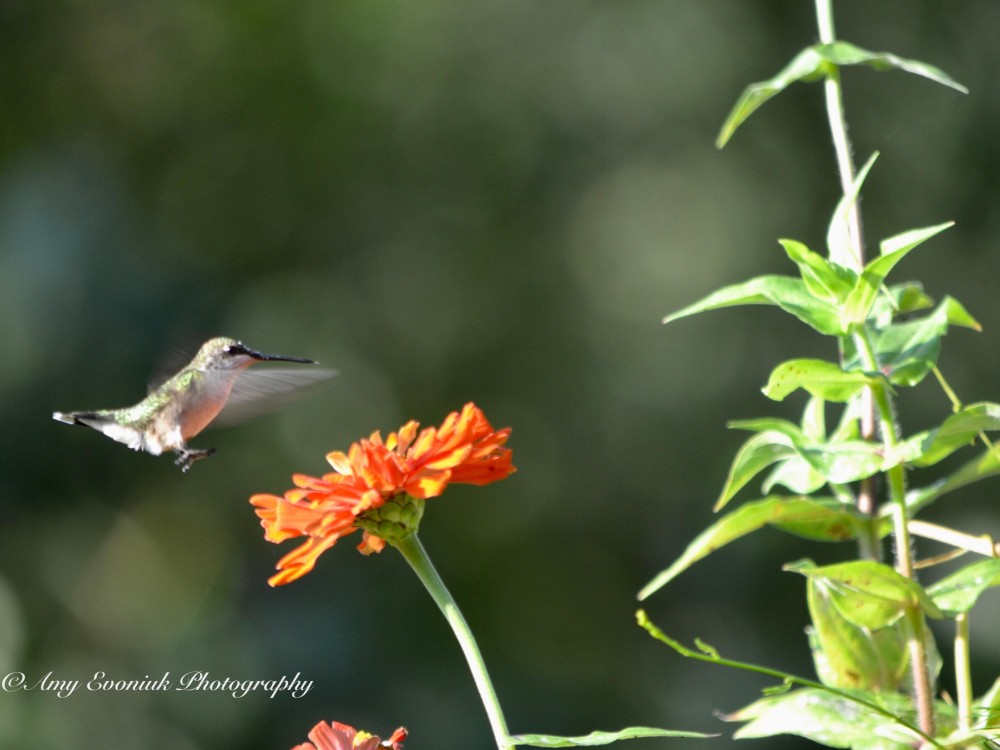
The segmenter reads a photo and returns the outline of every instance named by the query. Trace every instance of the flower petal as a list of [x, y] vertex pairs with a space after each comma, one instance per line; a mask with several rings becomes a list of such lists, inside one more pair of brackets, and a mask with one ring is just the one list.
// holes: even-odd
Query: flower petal
[[340, 535], [332, 535], [324, 538], [310, 538], [304, 543], [280, 559], [276, 567], [280, 572], [268, 579], [268, 583], [273, 587], [284, 585], [298, 579], [312, 570], [319, 556], [337, 542]]
[[353, 727], [337, 722], [330, 723], [320, 722], [309, 733], [309, 737], [315, 745], [316, 750], [352, 750], [357, 732]]

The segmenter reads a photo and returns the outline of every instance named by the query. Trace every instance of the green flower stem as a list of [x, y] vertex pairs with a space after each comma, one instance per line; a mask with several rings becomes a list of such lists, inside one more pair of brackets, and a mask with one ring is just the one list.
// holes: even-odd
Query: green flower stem
[[957, 701], [958, 729], [961, 733], [968, 734], [972, 728], [972, 687], [970, 667], [969, 628], [968, 613], [958, 613], [955, 618], [956, 626], [956, 634], [954, 644], [955, 669]]
[[935, 720], [932, 691], [926, 647], [928, 631], [923, 611], [917, 610], [908, 613], [909, 629], [909, 641], [908, 645], [912, 671], [914, 700], [917, 710], [918, 722], [922, 731], [932, 735], [935, 733]]
[[[856, 173], [846, 121], [839, 68], [834, 65], [828, 65], [824, 82], [824, 92], [829, 123], [843, 194], [848, 195], [853, 191]], [[833, 257], [836, 248], [830, 248], [831, 260], [860, 272], [864, 265], [864, 245], [859, 201], [855, 200], [850, 205], [847, 216], [850, 251], [850, 257]], [[815, 0], [816, 15], [820, 41], [824, 44], [831, 44], [837, 41], [831, 0]], [[861, 558], [879, 561], [881, 557], [878, 534], [874, 523], [868, 523], [867, 532], [859, 536], [859, 550]], [[873, 518], [876, 506], [874, 481], [871, 477], [861, 480], [856, 503], [857, 509], [866, 516]], [[876, 437], [875, 408], [869, 391], [862, 395], [861, 424], [862, 439], [871, 440]]]
[[953, 413], [957, 413], [962, 407], [962, 402], [946, 380], [937, 366], [932, 366], [932, 371], [939, 384], [949, 400], [952, 406]]
[[909, 530], [912, 535], [934, 540], [953, 547], [987, 557], [995, 557], [1000, 558], [1000, 543], [995, 542], [991, 536], [987, 534], [974, 536], [932, 523], [911, 518], [908, 523]]
[[412, 533], [402, 539], [389, 541], [400, 552], [420, 579], [446, 618], [462, 648], [486, 711], [494, 736], [498, 750], [507, 750], [513, 747], [501, 708], [477, 644], [466, 621], [436, 570], [416, 534]]
[[[855, 167], [852, 157], [852, 148], [849, 140], [843, 103], [839, 67], [830, 64], [827, 69], [824, 84], [827, 111], [840, 177], [843, 195], [847, 195], [851, 193], [855, 179]], [[864, 245], [863, 241], [860, 210], [858, 201], [854, 201], [848, 214], [849, 233], [853, 258], [830, 258], [846, 267], [852, 267], [860, 271], [864, 264]], [[832, 0], [815, 0], [817, 20], [820, 41], [824, 44], [831, 44], [836, 41], [836, 37], [833, 17]]]

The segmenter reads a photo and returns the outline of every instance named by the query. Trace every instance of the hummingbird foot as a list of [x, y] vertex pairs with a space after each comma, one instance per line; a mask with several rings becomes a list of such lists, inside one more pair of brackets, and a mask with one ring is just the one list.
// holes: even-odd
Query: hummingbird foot
[[178, 466], [186, 473], [197, 460], [213, 455], [216, 451], [216, 448], [204, 449], [192, 449], [187, 447], [174, 449], [178, 456], [174, 464]]

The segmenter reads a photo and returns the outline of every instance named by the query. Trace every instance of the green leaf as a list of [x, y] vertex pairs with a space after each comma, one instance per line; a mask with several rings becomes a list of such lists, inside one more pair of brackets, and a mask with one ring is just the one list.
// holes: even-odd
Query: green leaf
[[[771, 463], [779, 464], [764, 484], [765, 491], [769, 492], [771, 487], [780, 484], [799, 494], [810, 494], [825, 483], [842, 484], [871, 476], [883, 469], [882, 447], [878, 444], [844, 437], [828, 441], [812, 439], [800, 428], [787, 420], [764, 418], [730, 422], [729, 427], [757, 431], [763, 436], [747, 442], [741, 450], [730, 472], [730, 477], [715, 508], [719, 509], [759, 471]], [[767, 443], [789, 446], [791, 450], [779, 455], [778, 448], [770, 449]]]
[[805, 460], [831, 484], [844, 484], [872, 476], [884, 468], [883, 449], [880, 444], [859, 440], [833, 442], [802, 450], [801, 454]]
[[[921, 743], [917, 735], [898, 721], [880, 714], [845, 697], [817, 689], [807, 688], [781, 695], [763, 698], [737, 712], [723, 717], [726, 721], [743, 721], [747, 723], [733, 734], [735, 739], [767, 737], [785, 734], [801, 736], [830, 747], [857, 750], [910, 750]], [[878, 693], [863, 691], [849, 691], [860, 697], [878, 703], [899, 716], [903, 716], [913, 711], [908, 696], [896, 693]], [[954, 711], [940, 702], [935, 707], [943, 725], [954, 725]]]
[[860, 435], [860, 421], [865, 410], [865, 406], [860, 398], [855, 398], [848, 402], [843, 410], [837, 426], [830, 436], [830, 440], [850, 440], [859, 439]]
[[986, 589], [1000, 585], [1000, 559], [984, 559], [971, 564], [929, 587], [927, 593], [941, 610], [951, 615], [967, 612], [972, 609], [979, 597]]
[[806, 287], [812, 295], [832, 304], [840, 304], [850, 292], [857, 280], [857, 274], [850, 269], [828, 260], [816, 253], [800, 242], [788, 239], [782, 239], [778, 242], [783, 246], [788, 256], [799, 268], [801, 276]]
[[[830, 258], [843, 264], [849, 261], [855, 267], [860, 267], [861, 263], [852, 244], [850, 234], [850, 216], [852, 208], [856, 202], [862, 186], [878, 155], [876, 151], [856, 175], [851, 188], [840, 200], [831, 218], [827, 234], [827, 245]], [[838, 302], [843, 302], [847, 294], [838, 298]], [[854, 282], [858, 275], [852, 271]]]
[[789, 680], [785, 680], [782, 684], [774, 686], [766, 687], [761, 691], [765, 695], [777, 695], [784, 694], [790, 691], [794, 684], [794, 683]]
[[894, 465], [901, 462], [920, 467], [926, 467], [939, 462], [960, 448], [970, 444], [981, 432], [1000, 430], [1000, 404], [984, 402], [970, 405], [950, 416], [937, 428], [919, 433], [903, 441], [886, 459], [886, 465]]
[[[981, 330], [981, 326], [958, 301], [947, 295], [933, 312], [922, 318], [901, 323], [892, 323], [891, 318], [892, 310], [887, 314], [882, 310], [873, 311], [873, 317], [880, 319], [873, 327], [872, 345], [881, 372], [895, 385], [911, 386], [920, 382], [934, 367], [940, 352], [940, 340], [953, 325]], [[846, 370], [850, 371], [861, 368], [861, 359], [857, 352], [852, 339], [845, 339]], [[881, 303], [876, 303], [876, 307], [882, 307]]]
[[773, 77], [767, 80], [751, 84], [745, 88], [726, 120], [716, 141], [716, 147], [721, 148], [725, 145], [739, 126], [764, 103], [796, 81], [814, 79], [822, 75], [823, 60], [812, 46], [800, 52], [786, 67]]
[[745, 504], [735, 511], [724, 516], [696, 537], [674, 563], [656, 576], [637, 594], [640, 600], [645, 599], [696, 562], [729, 543], [769, 524], [824, 523], [831, 529], [837, 528], [846, 540], [856, 535], [857, 520], [850, 509], [828, 498], [826, 505], [814, 499], [771, 497]]
[[[907, 732], [907, 737], [920, 739], [943, 750], [943, 746], [908, 720], [907, 716], [912, 713], [912, 703], [908, 695], [897, 693], [880, 693], [834, 688], [776, 669], [724, 658], [715, 653], [709, 654], [697, 652], [672, 639], [650, 621], [646, 612], [640, 609], [636, 613], [637, 623], [653, 637], [685, 657], [778, 678], [784, 683], [806, 686], [807, 690], [767, 698], [730, 716], [722, 717], [727, 720], [747, 720], [761, 715], [757, 707], [766, 708], [768, 701], [781, 701], [798, 693], [809, 692], [819, 697], [814, 701], [810, 696], [806, 701], [806, 705], [822, 702], [835, 707], [835, 712], [840, 719], [849, 719], [863, 712], [872, 714], [868, 725], [878, 727], [875, 731], [880, 738], [887, 738], [898, 729]], [[935, 715], [939, 719], [938, 727], [950, 732], [955, 723], [955, 713], [952, 707], [940, 702], [935, 707]], [[761, 736], [784, 733], [804, 734], [786, 726], [779, 726], [772, 732], [762, 732]], [[848, 747], [867, 748], [864, 744], [841, 745], [832, 741], [825, 743], [835, 747]], [[820, 731], [826, 726], [826, 722], [821, 719], [814, 724]], [[787, 718], [793, 719], [799, 712], [792, 708]], [[848, 732], [845, 737], [853, 736]]]
[[908, 655], [906, 648], [906, 635], [901, 622], [894, 627], [887, 627], [876, 630], [856, 625], [843, 616], [833, 602], [829, 590], [809, 578], [807, 585], [807, 601], [813, 626], [809, 634], [817, 674], [825, 685], [842, 688], [888, 691], [898, 690], [907, 671]]
[[890, 286], [883, 286], [883, 293], [878, 295], [869, 313], [868, 322], [873, 328], [881, 330], [889, 326], [896, 317], [910, 314], [933, 307], [934, 301], [924, 292], [921, 284], [917, 282], [905, 282]]
[[902, 284], [896, 285], [889, 288], [891, 298], [896, 312], [903, 315], [910, 314], [933, 306], [933, 299], [924, 292], [922, 285], [918, 282], [906, 282]]
[[806, 442], [808, 438], [800, 426], [788, 420], [775, 417], [764, 417], [740, 420], [732, 420], [726, 424], [731, 429], [737, 429], [758, 432], [775, 432], [787, 436], [791, 442]]
[[777, 366], [772, 372], [767, 384], [762, 390], [767, 397], [780, 402], [789, 394], [800, 388], [806, 390], [810, 395], [834, 402], [846, 402], [865, 387], [875, 382], [875, 378], [860, 371], [844, 371], [836, 364], [822, 360], [810, 359], [797, 359], [787, 361]]
[[842, 321], [845, 331], [849, 325], [863, 322], [869, 315], [877, 295], [886, 277], [896, 264], [918, 245], [951, 226], [955, 222], [947, 222], [935, 226], [911, 230], [883, 241], [881, 248], [882, 254], [867, 264], [856, 285], [845, 302]]
[[670, 730], [647, 727], [629, 727], [616, 732], [596, 731], [584, 736], [568, 737], [538, 734], [523, 734], [513, 735], [508, 738], [512, 744], [519, 746], [530, 746], [548, 748], [577, 747], [588, 747], [604, 745], [622, 740], [651, 737], [672, 737], [703, 738], [714, 737], [719, 735], [694, 732]]
[[699, 638], [695, 638], [695, 645], [702, 654], [713, 660], [719, 660], [720, 658], [719, 654], [716, 648]]
[[[954, 472], [925, 487], [913, 488], [908, 491], [905, 498], [908, 513], [911, 517], [934, 502], [942, 496], [974, 482], [1000, 475], [1000, 456], [995, 452], [987, 449], [977, 457], [967, 462]], [[887, 504], [880, 512], [880, 517], [884, 518], [891, 514], [891, 507]]]
[[801, 423], [803, 433], [808, 437], [815, 440], [825, 440], [826, 436], [826, 429], [825, 400], [814, 397], [810, 398], [803, 412]]
[[831, 601], [845, 619], [858, 626], [873, 629], [883, 628], [890, 625], [906, 612], [921, 609], [930, 617], [940, 618], [942, 613], [919, 585], [884, 564], [862, 560], [817, 567], [809, 560], [786, 565], [784, 569], [807, 576], [828, 593]]
[[998, 678], [987, 692], [973, 702], [972, 714], [975, 719], [974, 729], [981, 730], [991, 728], [995, 733], [997, 725], [997, 719], [1000, 714], [1000, 678]]
[[897, 69], [916, 74], [966, 93], [967, 89], [953, 80], [938, 68], [922, 62], [898, 57], [889, 53], [872, 53], [845, 42], [837, 42], [826, 45], [814, 45], [803, 50], [784, 68], [772, 78], [748, 85], [729, 114], [716, 141], [716, 147], [722, 148], [741, 124], [762, 105], [794, 82], [816, 80], [823, 75], [828, 64], [843, 66], [863, 64], [878, 70]]
[[809, 516], [805, 515], [772, 522], [768, 525], [785, 532], [807, 539], [826, 542], [840, 542], [855, 539], [868, 520], [856, 512], [853, 508], [833, 499], [822, 498], [813, 501], [826, 509], [826, 513]]
[[713, 509], [715, 513], [726, 505], [735, 494], [763, 469], [781, 459], [797, 453], [786, 435], [771, 430], [754, 435], [746, 441], [737, 453], [729, 472], [725, 485]]
[[840, 41], [815, 47], [817, 54], [823, 59], [838, 66], [855, 65], [866, 65], [880, 71], [895, 69], [921, 76], [966, 94], [969, 90], [935, 66], [915, 60], [902, 58], [888, 52], [871, 52], [847, 42]]
[[942, 301], [941, 307], [945, 307], [945, 314], [949, 325], [969, 328], [978, 332], [982, 331], [982, 326], [964, 307], [959, 301], [947, 295]]
[[885, 239], [880, 244], [880, 256], [884, 257], [904, 250], [908, 251], [954, 225], [954, 221], [949, 221], [940, 224], [909, 230]]
[[811, 295], [800, 278], [777, 275], [767, 275], [725, 287], [682, 309], [663, 318], [664, 324], [705, 311], [743, 305], [775, 305], [793, 315], [823, 334], [836, 335], [840, 334], [840, 324], [836, 307]]
[[[748, 420], [736, 420], [728, 424], [729, 428], [756, 431], [760, 433], [745, 444], [736, 457], [725, 487], [712, 512], [718, 511], [757, 473], [772, 463], [777, 463], [775, 470], [764, 480], [762, 490], [768, 494], [774, 486], [780, 485], [797, 494], [809, 495], [819, 489], [826, 481], [801, 454], [808, 447], [820, 444], [820, 440], [811, 438], [803, 429], [789, 421], [775, 418], [761, 418]], [[815, 405], [824, 403], [819, 399], [811, 399], [803, 419], [814, 433], [818, 429], [822, 433], [822, 414], [815, 414]], [[768, 461], [766, 443], [774, 444], [774, 461]], [[789, 447], [784, 455], [777, 455], [781, 445]]]
[[763, 492], [769, 494], [776, 487], [783, 487], [795, 494], [810, 495], [819, 490], [828, 480], [814, 468], [812, 464], [799, 454], [794, 456], [781, 460], [764, 480], [761, 486]]
[[[980, 330], [979, 325], [958, 301], [951, 297], [945, 297], [937, 308], [929, 315], [921, 319], [889, 325], [876, 334], [872, 343], [881, 370], [893, 385], [912, 386], [920, 382], [934, 367], [940, 353], [941, 339], [953, 324]], [[848, 363], [848, 369], [854, 364], [861, 364], [858, 358]]]

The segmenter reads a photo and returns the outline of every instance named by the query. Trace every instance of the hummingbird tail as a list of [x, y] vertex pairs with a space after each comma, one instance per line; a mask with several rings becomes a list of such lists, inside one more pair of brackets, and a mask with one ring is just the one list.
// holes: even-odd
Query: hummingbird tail
[[58, 421], [69, 424], [74, 424], [86, 426], [98, 431], [114, 440], [125, 444], [135, 450], [146, 450], [154, 455], [158, 455], [162, 451], [157, 447], [147, 445], [142, 432], [134, 427], [117, 422], [113, 412], [97, 411], [83, 411], [79, 412], [53, 412], [53, 418]]
[[52, 417], [56, 420], [68, 424], [78, 424], [93, 427], [103, 424], [110, 421], [110, 417], [97, 412], [54, 412]]

